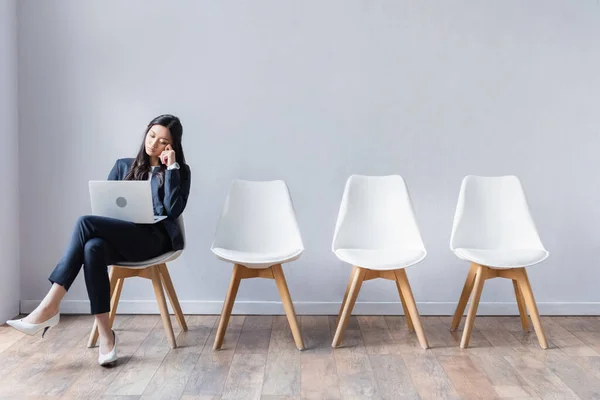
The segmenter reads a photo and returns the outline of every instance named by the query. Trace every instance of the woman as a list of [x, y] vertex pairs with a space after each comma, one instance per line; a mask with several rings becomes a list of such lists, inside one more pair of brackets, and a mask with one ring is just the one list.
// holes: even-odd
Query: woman
[[186, 164], [181, 142], [182, 136], [182, 125], [177, 117], [170, 115], [160, 115], [148, 124], [142, 144], [136, 159], [118, 159], [109, 175], [108, 180], [151, 180], [154, 214], [168, 216], [163, 221], [153, 224], [138, 224], [110, 218], [95, 216], [85, 216], [78, 219], [66, 252], [49, 277], [52, 287], [39, 306], [24, 319], [7, 321], [9, 325], [25, 333], [32, 335], [43, 329], [42, 337], [48, 329], [58, 324], [60, 303], [83, 266], [86, 285], [91, 305], [91, 313], [95, 315], [100, 339], [98, 362], [103, 366], [117, 360], [117, 339], [109, 324], [110, 298], [110, 285], [107, 266], [125, 261], [133, 262], [147, 260], [173, 250], [183, 249], [183, 237], [176, 220], [185, 209], [190, 189], [191, 171]]

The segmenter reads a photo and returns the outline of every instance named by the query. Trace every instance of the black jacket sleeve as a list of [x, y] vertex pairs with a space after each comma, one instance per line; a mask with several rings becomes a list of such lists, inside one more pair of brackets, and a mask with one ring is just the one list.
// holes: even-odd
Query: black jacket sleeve
[[184, 164], [179, 169], [165, 170], [164, 196], [163, 203], [168, 216], [173, 219], [177, 219], [185, 209], [189, 195], [191, 183], [191, 171], [188, 165]]

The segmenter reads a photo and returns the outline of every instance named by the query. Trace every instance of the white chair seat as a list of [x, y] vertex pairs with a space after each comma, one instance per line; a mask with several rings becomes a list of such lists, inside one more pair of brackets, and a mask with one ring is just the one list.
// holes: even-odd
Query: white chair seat
[[453, 252], [460, 258], [484, 266], [503, 269], [525, 267], [537, 264], [545, 260], [549, 254], [547, 251], [540, 249], [483, 249], [457, 248]]
[[338, 249], [334, 252], [339, 259], [353, 265], [376, 270], [391, 270], [408, 267], [412, 265], [416, 264], [424, 259], [426, 255], [426, 251], [419, 249], [408, 249], [404, 250], [390, 249]]
[[179, 257], [182, 252], [181, 250], [177, 251], [172, 251], [145, 261], [139, 262], [120, 262], [115, 266], [135, 269], [141, 269], [152, 266], [161, 264], [172, 261]]
[[249, 268], [267, 268], [273, 265], [289, 262], [297, 259], [302, 253], [304, 249], [297, 249], [275, 252], [254, 252], [233, 250], [216, 247], [212, 249], [212, 250], [215, 255], [222, 260], [236, 264], [240, 264]]

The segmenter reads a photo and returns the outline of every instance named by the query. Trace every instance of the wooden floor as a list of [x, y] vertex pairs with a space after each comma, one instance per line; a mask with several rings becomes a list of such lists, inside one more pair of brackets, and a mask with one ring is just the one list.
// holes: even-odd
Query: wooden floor
[[93, 317], [63, 315], [58, 326], [48, 332], [45, 338], [26, 336], [5, 325], [0, 326], [0, 399], [204, 399], [483, 399], [503, 398], [518, 399], [600, 399], [600, 317], [542, 317], [550, 345], [550, 350], [540, 350], [534, 333], [522, 333], [519, 317], [477, 317], [469, 349], [459, 349], [460, 332], [449, 332], [451, 317], [421, 317], [432, 349], [420, 350], [415, 333], [408, 331], [403, 317], [360, 316], [351, 318], [341, 349], [330, 348], [336, 317], [318, 316], [299, 316], [307, 351], [297, 352], [284, 316], [232, 316], [222, 351], [213, 352], [212, 345], [216, 329], [217, 316], [187, 316], [188, 332], [176, 332], [179, 348], [170, 350], [158, 315], [117, 316], [116, 329], [120, 359], [115, 367], [103, 368], [96, 364], [97, 350], [85, 348]]

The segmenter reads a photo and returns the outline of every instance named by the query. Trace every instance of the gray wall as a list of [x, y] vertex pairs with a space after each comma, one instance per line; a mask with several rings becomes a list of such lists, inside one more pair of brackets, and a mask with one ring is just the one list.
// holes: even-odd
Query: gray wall
[[[530, 269], [530, 278], [542, 313], [600, 313], [598, 253], [600, 245], [600, 188], [597, 177], [600, 136], [600, 7], [597, 1], [356, 1], [178, 1], [24, 1], [20, 2], [19, 56], [22, 297], [24, 311], [34, 307], [49, 287], [47, 278], [63, 251], [77, 216], [90, 212], [87, 180], [105, 178], [116, 158], [135, 155], [147, 121], [162, 112], [179, 114], [184, 124], [184, 145], [193, 173], [192, 192], [186, 215], [190, 248], [169, 268], [185, 312], [219, 312], [233, 267], [215, 259], [209, 249], [220, 210], [231, 179], [285, 179], [290, 186], [307, 250], [300, 260], [284, 267], [298, 313], [336, 313], [352, 269], [331, 254], [330, 245], [344, 182], [350, 174], [401, 174], [408, 181], [429, 258], [407, 272], [422, 313], [447, 314], [453, 311], [469, 266], [451, 254], [448, 243], [460, 182], [466, 174], [492, 175], [515, 174], [521, 178], [543, 241], [551, 254], [546, 262]], [[236, 312], [282, 312], [274, 282], [253, 280], [241, 285]], [[375, 313], [399, 312], [398, 294], [391, 281], [369, 282], [364, 285], [356, 311]], [[517, 313], [511, 283], [504, 281], [486, 283], [481, 313]], [[157, 310], [149, 282], [134, 280], [125, 284], [120, 312], [152, 312]], [[66, 297], [63, 311], [89, 312], [82, 274]]]
[[18, 314], [19, 310], [19, 225], [18, 190], [19, 168], [18, 159], [17, 98], [17, 23], [16, 0], [0, 0], [0, 141], [2, 148], [1, 152], [2, 163], [5, 168], [2, 181], [2, 190], [0, 196], [0, 269], [1, 273], [0, 286], [0, 324]]

